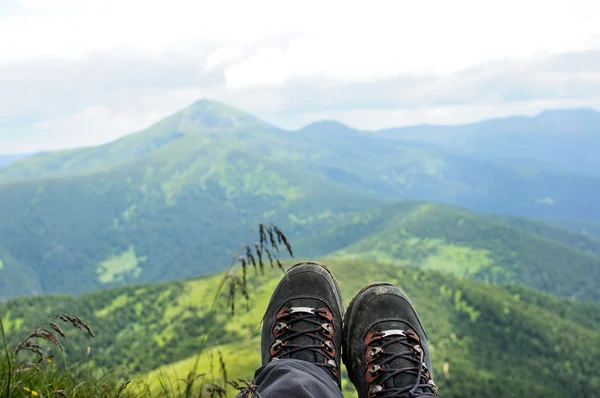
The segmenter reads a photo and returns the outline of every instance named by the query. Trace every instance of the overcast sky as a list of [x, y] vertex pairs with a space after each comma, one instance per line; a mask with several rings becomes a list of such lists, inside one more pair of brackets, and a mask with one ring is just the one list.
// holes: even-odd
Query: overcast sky
[[459, 123], [514, 114], [535, 114], [544, 109], [570, 107], [600, 107], [600, 2], [596, 0], [441, 0], [403, 1], [304, 0], [297, 2], [278, 0], [167, 0], [0, 0], [0, 154], [98, 144], [143, 128], [201, 98], [218, 99], [286, 128], [297, 128], [320, 119], [335, 119], [365, 130], [422, 123]]

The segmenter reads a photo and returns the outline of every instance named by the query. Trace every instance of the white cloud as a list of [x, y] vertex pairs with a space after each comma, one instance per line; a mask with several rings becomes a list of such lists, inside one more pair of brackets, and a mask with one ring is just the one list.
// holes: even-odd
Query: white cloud
[[171, 1], [125, 0], [8, 0], [0, 8], [0, 153], [16, 148], [85, 145], [108, 140], [139, 128], [202, 97], [216, 98], [263, 116], [286, 127], [296, 127], [322, 117], [335, 117], [364, 129], [414, 123], [453, 123], [512, 113], [529, 114], [545, 106], [599, 106], [596, 93], [600, 91], [600, 52], [590, 50], [600, 48], [600, 3], [594, 0], [509, 0], [492, 2], [473, 0], [436, 1], [380, 0], [307, 0], [297, 3], [274, 0]]
[[430, 2], [374, 1], [367, 7], [353, 7], [351, 3], [341, 12], [331, 15], [329, 19], [313, 21], [309, 29], [286, 45], [259, 49], [255, 54], [226, 71], [227, 83], [232, 87], [243, 87], [251, 85], [280, 85], [294, 77], [322, 76], [341, 81], [374, 80], [409, 73], [427, 73], [448, 74], [496, 59], [529, 57], [541, 53], [551, 54], [585, 49], [586, 40], [591, 43], [592, 37], [600, 33], [599, 5], [587, 4], [596, 11], [586, 14], [579, 12], [567, 1], [506, 1], [494, 3], [468, 0]]
[[243, 57], [243, 52], [240, 48], [232, 46], [224, 46], [213, 52], [209, 54], [206, 58], [205, 64], [204, 66], [206, 71], [211, 71], [223, 65], [226, 65]]
[[130, 109], [110, 109], [103, 106], [91, 106], [78, 113], [64, 116], [53, 120], [37, 122], [33, 124], [26, 134], [19, 135], [2, 143], [14, 153], [23, 153], [44, 150], [54, 150], [103, 144], [119, 138], [126, 134], [140, 129], [149, 125], [159, 119], [168, 116], [168, 114], [144, 113]]

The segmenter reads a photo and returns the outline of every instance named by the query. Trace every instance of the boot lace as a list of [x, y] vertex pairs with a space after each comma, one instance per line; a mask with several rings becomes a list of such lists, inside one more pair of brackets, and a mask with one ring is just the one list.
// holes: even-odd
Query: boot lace
[[[365, 341], [367, 348], [365, 355], [367, 366], [365, 377], [370, 386], [369, 391], [369, 397], [402, 398], [425, 396], [436, 397], [436, 386], [426, 365], [424, 359], [425, 354], [418, 334], [412, 330], [407, 331], [399, 330], [389, 330], [380, 332], [373, 331], [367, 334]], [[391, 382], [393, 378], [406, 374], [414, 376], [414, 384], [400, 387], [395, 387]], [[392, 363], [398, 360], [404, 360], [413, 365], [401, 368]], [[390, 348], [394, 345], [398, 345], [406, 349], [400, 351], [395, 346], [393, 352]]]
[[[318, 366], [326, 368], [330, 370], [334, 376], [338, 376], [339, 369], [335, 358], [337, 350], [332, 340], [335, 332], [332, 320], [333, 316], [332, 312], [327, 308], [292, 307], [290, 308], [284, 307], [276, 314], [276, 323], [273, 330], [275, 340], [270, 349], [271, 360], [275, 360], [287, 358], [302, 351], [310, 351], [319, 355], [324, 360], [314, 363]], [[315, 344], [299, 343], [297, 339], [304, 336], [309, 337]], [[309, 323], [308, 328], [305, 327], [301, 329], [297, 328], [301, 322]]]

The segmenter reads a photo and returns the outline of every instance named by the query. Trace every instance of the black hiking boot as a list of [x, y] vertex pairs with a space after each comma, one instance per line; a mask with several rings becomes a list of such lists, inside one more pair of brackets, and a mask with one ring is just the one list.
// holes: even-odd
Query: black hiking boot
[[347, 368], [349, 376], [359, 393], [359, 397], [401, 398], [416, 397], [437, 397], [436, 388], [432, 378], [430, 356], [426, 336], [418, 316], [408, 297], [399, 289], [390, 283], [374, 283], [363, 288], [351, 302], [344, 319], [344, 343], [343, 361]]
[[324, 369], [340, 387], [341, 383], [340, 361], [342, 338], [342, 321], [343, 313], [342, 298], [339, 286], [330, 272], [324, 265], [314, 262], [301, 262], [289, 269], [276, 288], [270, 301], [263, 320], [261, 350], [263, 366], [273, 360], [286, 359], [297, 359], [310, 362]]

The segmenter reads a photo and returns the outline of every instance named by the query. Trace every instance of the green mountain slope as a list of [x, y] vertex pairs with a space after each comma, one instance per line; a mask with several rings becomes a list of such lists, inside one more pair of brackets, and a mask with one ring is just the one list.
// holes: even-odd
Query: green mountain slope
[[204, 136], [206, 144], [214, 142], [215, 135], [233, 135], [229, 138], [240, 138], [240, 134], [248, 132], [275, 132], [279, 130], [250, 115], [215, 101], [201, 100], [141, 131], [124, 137], [116, 141], [101, 146], [37, 154], [22, 160], [0, 171], [0, 182], [11, 182], [52, 177], [77, 175], [114, 168], [118, 166], [151, 154], [178, 140], [190, 135]]
[[[299, 170], [316, 172], [332, 182], [336, 182], [361, 191], [384, 195], [392, 199], [408, 199], [433, 200], [489, 212], [511, 213], [529, 217], [600, 220], [600, 211], [592, 198], [600, 196], [600, 178], [544, 170], [540, 168], [525, 168], [506, 162], [490, 161], [452, 147], [446, 149], [399, 139], [393, 135], [361, 132], [332, 121], [315, 123], [297, 132], [283, 131], [243, 112], [213, 101], [202, 100], [154, 125], [147, 129], [107, 145], [70, 151], [37, 155], [0, 169], [0, 183], [60, 176], [70, 176], [117, 167], [133, 160], [142, 158], [151, 163], [149, 156], [190, 135], [202, 137], [186, 150], [199, 156], [208, 153], [225, 155], [234, 148], [247, 153], [260, 154], [261, 158], [284, 163]], [[171, 153], [169, 157], [176, 160], [180, 153]]]
[[600, 222], [581, 220], [556, 220], [552, 222], [552, 223], [561, 228], [565, 228], [582, 234], [590, 236], [594, 238], [600, 239]]
[[[199, 275], [218, 270], [218, 265], [229, 262], [229, 241], [239, 239], [256, 222], [271, 221], [284, 228], [295, 241], [314, 236], [333, 227], [347, 214], [401, 199], [416, 198], [463, 205], [472, 209], [557, 218], [600, 220], [600, 210], [594, 198], [600, 197], [600, 179], [542, 172], [530, 174], [419, 145], [376, 137], [333, 122], [321, 122], [296, 132], [286, 132], [218, 102], [200, 101], [147, 129], [104, 146], [32, 156], [0, 169], [0, 299], [21, 295], [56, 292], [77, 293], [134, 282], [151, 282]], [[320, 246], [322, 255], [340, 248], [338, 235], [303, 247], [310, 256]], [[554, 292], [554, 279], [543, 281], [523, 279], [526, 284]], [[567, 288], [559, 294], [586, 297], [587, 286]], [[497, 280], [521, 280], [522, 273], [514, 275]], [[511, 258], [501, 258], [495, 265], [511, 264]]]
[[572, 298], [600, 301], [600, 240], [554, 227], [540, 222], [512, 217], [489, 216], [445, 205], [417, 202], [402, 202], [371, 209], [367, 212], [344, 216], [338, 223], [319, 231], [315, 236], [297, 242], [296, 249], [316, 256], [325, 254], [334, 250], [336, 255], [347, 257], [389, 262], [404, 266], [441, 270], [462, 277], [479, 279], [502, 284], [511, 283], [525, 285], [539, 290]]
[[[113, 170], [78, 176], [7, 184], [0, 189], [0, 296], [6, 298], [23, 294], [57, 292], [80, 293], [101, 288], [141, 281], [150, 282], [199, 275], [220, 269], [220, 265], [230, 262], [230, 241], [240, 240], [254, 224], [267, 220], [281, 221], [292, 238], [310, 233], [309, 221], [314, 225], [332, 215], [367, 208], [382, 201], [370, 195], [357, 194], [338, 184], [327, 183], [323, 178], [263, 159], [258, 155], [235, 150], [225, 153], [199, 153], [185, 150], [203, 137], [189, 135], [152, 154], [152, 162], [141, 159]], [[321, 187], [327, 184], [329, 189], [322, 192]]]
[[[600, 382], [593, 358], [600, 357], [600, 309], [599, 305], [560, 299], [520, 287], [503, 288], [476, 281], [460, 280], [450, 275], [355, 260], [332, 259], [327, 262], [341, 285], [346, 303], [366, 283], [378, 280], [393, 281], [403, 288], [415, 302], [428, 332], [434, 360], [434, 375], [443, 397], [510, 397], [537, 396], [562, 397], [567, 395], [594, 396], [600, 393]], [[70, 361], [79, 362], [85, 370], [86, 347], [91, 346], [90, 365], [98, 375], [100, 365], [110, 369], [121, 364], [129, 369], [129, 377], [145, 379], [157, 387], [157, 374], [164, 373], [184, 378], [193, 363], [193, 356], [201, 346], [207, 311], [211, 304], [219, 276], [153, 285], [121, 287], [79, 297], [55, 296], [16, 299], [0, 305], [11, 340], [23, 335], [26, 329], [47, 314], [64, 311], [81, 317], [91, 325], [97, 336], [95, 340], [73, 333], [67, 348]], [[273, 289], [282, 274], [271, 270], [266, 276], [252, 277], [249, 284], [253, 293], [249, 311], [240, 308], [233, 318], [225, 305], [225, 300], [220, 301], [207, 347], [222, 350], [230, 378], [251, 378], [254, 370], [259, 364], [259, 323]], [[201, 371], [208, 371], [209, 353], [205, 352], [201, 360]], [[344, 385], [345, 396], [353, 396], [346, 379]]]

